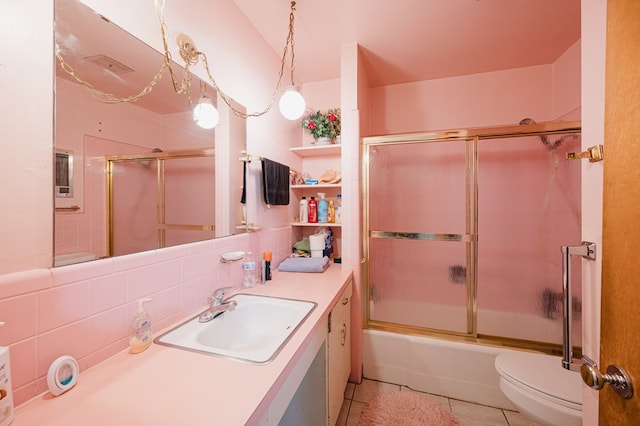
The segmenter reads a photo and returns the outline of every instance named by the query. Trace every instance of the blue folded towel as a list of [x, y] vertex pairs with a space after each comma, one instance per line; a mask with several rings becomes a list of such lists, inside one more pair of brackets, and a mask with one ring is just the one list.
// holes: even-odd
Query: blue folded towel
[[294, 257], [285, 259], [278, 267], [279, 271], [290, 272], [301, 272], [316, 273], [323, 272], [329, 265], [329, 259], [327, 256], [320, 258]]

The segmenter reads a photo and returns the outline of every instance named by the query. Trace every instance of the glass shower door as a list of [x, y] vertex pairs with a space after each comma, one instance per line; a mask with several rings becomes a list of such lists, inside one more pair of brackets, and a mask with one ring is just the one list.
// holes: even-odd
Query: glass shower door
[[[544, 135], [480, 140], [478, 146], [478, 303], [477, 314], [478, 334], [559, 345], [562, 341], [562, 264], [561, 245], [579, 245], [581, 241], [581, 166], [579, 161], [565, 160], [565, 153], [580, 150], [580, 134], [551, 135]], [[572, 259], [573, 269], [572, 283], [574, 323], [572, 342], [579, 344], [581, 336], [580, 312], [581, 288], [580, 259]]]
[[464, 334], [469, 333], [468, 296], [472, 280], [470, 263], [473, 259], [472, 250], [471, 220], [466, 211], [473, 197], [470, 177], [472, 168], [471, 153], [472, 141], [462, 140], [454, 141], [438, 141], [368, 145], [366, 154], [368, 166], [365, 171], [365, 181], [368, 186], [365, 219], [368, 223], [368, 271], [369, 293], [368, 313], [369, 323], [401, 325], [406, 328], [435, 329]]
[[[558, 353], [563, 339], [563, 281], [561, 247], [581, 245], [581, 163], [565, 159], [568, 153], [580, 151], [581, 142], [579, 122], [557, 122], [530, 128], [526, 126], [470, 129], [455, 131], [365, 138], [363, 157], [363, 200], [366, 237], [363, 247], [365, 266], [363, 280], [367, 285], [367, 327], [391, 331], [424, 334], [447, 334], [486, 343]], [[573, 321], [571, 339], [575, 346], [581, 346], [581, 289], [580, 258], [574, 255], [571, 280]]]

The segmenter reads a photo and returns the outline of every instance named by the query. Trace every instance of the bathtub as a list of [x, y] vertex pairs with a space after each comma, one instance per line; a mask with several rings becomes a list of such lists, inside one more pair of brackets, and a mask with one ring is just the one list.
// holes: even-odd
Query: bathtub
[[[499, 376], [494, 367], [495, 357], [501, 353], [517, 351], [509, 348], [456, 341], [444, 338], [403, 334], [377, 330], [365, 329], [363, 333], [363, 375], [367, 378], [404, 385], [413, 389], [505, 409], [515, 409], [499, 390]], [[462, 333], [466, 328], [466, 307], [382, 299], [382, 302], [369, 303], [370, 315], [378, 321], [392, 321], [399, 324], [409, 324], [443, 330], [456, 330]], [[538, 313], [520, 313], [485, 310], [478, 310], [477, 319], [485, 334], [517, 339], [524, 338], [533, 341], [562, 343], [562, 318], [548, 319]], [[572, 340], [577, 346], [581, 344], [581, 321], [574, 321]], [[558, 357], [558, 366], [561, 366], [561, 357]]]
[[84, 252], [77, 252], [79, 253], [74, 253], [55, 255], [54, 258], [54, 267], [63, 266], [93, 260], [97, 258], [95, 254]]
[[[405, 335], [375, 330], [363, 330], [363, 375], [367, 378], [408, 386], [412, 389], [485, 405], [512, 410], [517, 410], [504, 396], [499, 388], [499, 376], [494, 367], [494, 361], [497, 354], [513, 351], [509, 349], [446, 340], [423, 336]], [[559, 366], [562, 360], [558, 357]]]

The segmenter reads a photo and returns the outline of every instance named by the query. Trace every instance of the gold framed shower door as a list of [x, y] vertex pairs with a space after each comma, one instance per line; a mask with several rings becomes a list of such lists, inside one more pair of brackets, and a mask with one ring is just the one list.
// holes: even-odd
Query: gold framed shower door
[[[362, 240], [363, 320], [365, 328], [411, 335], [424, 335], [457, 341], [468, 342], [497, 346], [535, 350], [557, 355], [562, 354], [562, 346], [557, 344], [485, 335], [478, 332], [478, 282], [476, 273], [478, 261], [478, 188], [477, 181], [478, 159], [478, 143], [484, 139], [495, 139], [525, 136], [560, 135], [581, 133], [581, 121], [568, 121], [509, 126], [500, 126], [390, 135], [368, 137], [362, 138], [361, 151], [361, 167], [362, 231], [364, 236]], [[461, 142], [465, 144], [465, 232], [457, 234], [407, 232], [398, 232], [394, 230], [371, 228], [370, 202], [370, 151], [372, 147], [399, 144], [424, 143], [441, 143], [444, 142]], [[460, 242], [465, 244], [467, 265], [470, 267], [466, 277], [466, 328], [464, 332], [448, 331], [372, 319], [370, 314], [370, 258], [371, 240], [381, 238]], [[581, 347], [575, 347], [575, 353], [581, 353]]]
[[184, 150], [138, 154], [110, 155], [105, 157], [107, 167], [108, 225], [108, 250], [109, 256], [114, 256], [114, 184], [113, 180], [115, 164], [120, 162], [153, 161], [157, 163], [156, 192], [157, 248], [162, 248], [166, 246], [166, 230], [214, 231], [216, 227], [212, 224], [166, 224], [165, 163], [167, 161], [178, 159], [212, 157], [216, 156], [214, 148], [200, 149]]

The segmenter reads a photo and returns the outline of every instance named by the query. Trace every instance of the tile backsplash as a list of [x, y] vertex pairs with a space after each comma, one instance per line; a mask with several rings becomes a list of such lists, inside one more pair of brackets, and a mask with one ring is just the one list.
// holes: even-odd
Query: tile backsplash
[[59, 356], [70, 355], [77, 359], [82, 371], [128, 348], [128, 331], [137, 306], [135, 301], [142, 297], [151, 297], [153, 301], [144, 305], [152, 317], [154, 331], [158, 331], [205, 308], [207, 304], [207, 297], [219, 286], [240, 285], [242, 273], [240, 263], [220, 263], [221, 253], [238, 250], [260, 253], [265, 250], [273, 251], [274, 267], [290, 253], [291, 231], [289, 226], [275, 229], [189, 244], [55, 268], [34, 270], [0, 276], [0, 320], [7, 324], [0, 328], [0, 346], [10, 346], [12, 378], [15, 406], [47, 391], [46, 376], [50, 364]]

